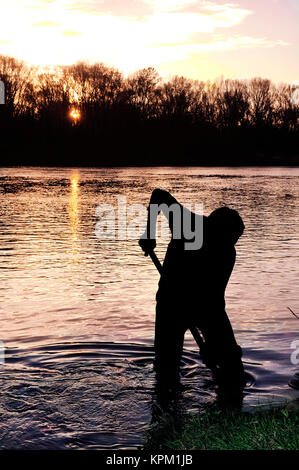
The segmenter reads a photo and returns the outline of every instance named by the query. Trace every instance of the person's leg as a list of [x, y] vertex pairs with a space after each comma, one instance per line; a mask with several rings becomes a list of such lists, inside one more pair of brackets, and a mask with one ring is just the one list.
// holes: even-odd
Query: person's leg
[[180, 364], [183, 348], [185, 329], [180, 317], [181, 313], [170, 303], [158, 301], [156, 308], [155, 341], [154, 345], [155, 349], [155, 369], [158, 381], [168, 386], [178, 382], [179, 380], [179, 376]]
[[213, 312], [211, 316], [203, 324], [201, 329], [206, 342], [206, 354], [219, 366], [219, 378], [223, 383], [244, 385], [244, 371], [243, 364], [241, 359], [242, 355], [242, 351], [240, 347], [237, 343], [229, 320], [225, 310], [222, 309], [217, 312]]
[[288, 384], [289, 384], [289, 386], [297, 390], [299, 390], [299, 372], [295, 373], [294, 377], [290, 380]]

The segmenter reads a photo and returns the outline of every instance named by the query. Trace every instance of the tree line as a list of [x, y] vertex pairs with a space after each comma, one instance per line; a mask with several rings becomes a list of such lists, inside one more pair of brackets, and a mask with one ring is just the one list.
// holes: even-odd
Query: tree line
[[[290, 84], [274, 84], [269, 79], [257, 78], [245, 80], [219, 79], [213, 82], [188, 79], [179, 75], [164, 81], [152, 67], [139, 70], [127, 77], [118, 70], [101, 63], [91, 64], [81, 62], [67, 66], [56, 66], [46, 72], [14, 58], [0, 55], [0, 79], [5, 83], [6, 97], [5, 104], [0, 106], [1, 164], [106, 165], [216, 165], [299, 164], [298, 137], [299, 107], [292, 103]], [[76, 122], [70, 118], [70, 111], [74, 107], [80, 110], [80, 118]]]

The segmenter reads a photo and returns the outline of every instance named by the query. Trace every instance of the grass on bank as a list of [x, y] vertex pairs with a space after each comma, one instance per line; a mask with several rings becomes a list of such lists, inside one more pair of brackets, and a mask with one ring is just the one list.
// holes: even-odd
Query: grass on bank
[[173, 422], [165, 419], [151, 427], [143, 450], [162, 450], [166, 451], [177, 450], [299, 450], [299, 409], [290, 410], [285, 407], [278, 409], [274, 409], [253, 414], [209, 409], [199, 415], [188, 415], [181, 426], [180, 430], [176, 430]]

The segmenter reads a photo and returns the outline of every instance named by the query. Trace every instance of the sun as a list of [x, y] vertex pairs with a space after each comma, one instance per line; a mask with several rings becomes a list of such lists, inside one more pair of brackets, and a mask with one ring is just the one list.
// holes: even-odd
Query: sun
[[70, 112], [69, 115], [71, 119], [72, 119], [75, 124], [80, 120], [81, 116], [80, 110], [77, 108], [73, 107]]

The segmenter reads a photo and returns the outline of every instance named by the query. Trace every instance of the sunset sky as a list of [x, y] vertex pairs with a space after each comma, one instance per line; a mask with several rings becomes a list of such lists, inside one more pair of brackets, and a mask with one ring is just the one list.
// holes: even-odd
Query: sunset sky
[[74, 63], [79, 60], [97, 61], [118, 67], [126, 73], [152, 65], [166, 78], [176, 74], [203, 80], [219, 77], [244, 78], [259, 76], [270, 78], [275, 81], [299, 81], [299, 0], [237, 0], [233, 1], [149, 0], [0, 0], [0, 53], [21, 58], [31, 63], [45, 65]]

